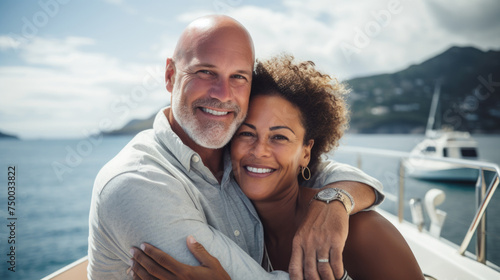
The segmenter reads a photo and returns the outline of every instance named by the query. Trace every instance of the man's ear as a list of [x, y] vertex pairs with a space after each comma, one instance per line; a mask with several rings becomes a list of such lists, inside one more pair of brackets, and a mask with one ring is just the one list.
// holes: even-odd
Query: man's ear
[[310, 159], [311, 155], [311, 151], [314, 144], [314, 140], [312, 139], [311, 139], [306, 143], [304, 144], [303, 149], [303, 155], [301, 161], [301, 166], [308, 166]]
[[175, 77], [175, 73], [176, 71], [174, 61], [173, 62], [172, 58], [168, 58], [166, 62], [165, 80], [166, 84], [166, 88], [168, 92], [172, 93], [174, 84]]

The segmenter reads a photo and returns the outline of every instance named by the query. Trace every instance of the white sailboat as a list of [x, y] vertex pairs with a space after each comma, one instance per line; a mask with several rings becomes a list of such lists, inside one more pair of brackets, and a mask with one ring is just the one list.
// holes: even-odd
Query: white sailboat
[[[384, 160], [397, 160], [399, 176], [396, 184], [399, 188], [391, 192], [386, 192], [386, 200], [396, 203], [395, 212], [381, 209], [376, 210], [394, 224], [404, 237], [412, 250], [422, 270], [426, 275], [426, 279], [452, 279], [463, 280], [480, 279], [485, 280], [500, 279], [500, 268], [497, 263], [490, 262], [486, 257], [488, 248], [498, 249], [496, 243], [488, 247], [486, 235], [493, 236], [498, 236], [498, 231], [493, 230], [487, 233], [487, 226], [486, 211], [500, 182], [499, 176], [500, 172], [498, 165], [492, 163], [453, 158], [433, 157], [428, 158], [429, 161], [451, 163], [458, 167], [470, 167], [474, 170], [478, 170], [476, 185], [476, 212], [460, 245], [451, 242], [440, 236], [441, 230], [445, 225], [447, 213], [437, 207], [445, 201], [447, 195], [440, 189], [431, 189], [426, 193], [424, 198], [416, 197], [406, 200], [406, 162], [413, 156], [407, 152], [360, 147], [340, 147], [337, 152], [355, 156], [359, 169], [363, 164], [363, 158], [371, 159], [378, 157]], [[409, 205], [412, 223], [403, 219]], [[474, 236], [476, 240], [475, 253], [467, 250], [473, 241]], [[430, 219], [430, 225], [427, 229], [423, 220]], [[491, 172], [494, 176], [486, 179], [485, 172]]]
[[468, 132], [451, 130], [441, 128], [435, 131], [434, 126], [437, 116], [438, 106], [440, 95], [440, 86], [438, 82], [435, 88], [426, 130], [425, 139], [418, 144], [411, 152], [410, 157], [405, 163], [408, 175], [415, 178], [429, 180], [456, 181], [476, 181], [479, 173], [477, 169], [470, 168], [461, 166], [451, 162], [430, 160], [433, 158], [444, 158], [478, 160], [477, 143]]

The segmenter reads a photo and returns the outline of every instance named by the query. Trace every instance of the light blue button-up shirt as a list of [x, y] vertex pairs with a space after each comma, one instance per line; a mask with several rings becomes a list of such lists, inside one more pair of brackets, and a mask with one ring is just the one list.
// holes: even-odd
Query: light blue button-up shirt
[[[152, 129], [141, 132], [114, 158], [101, 169], [95, 181], [90, 212], [89, 258], [88, 279], [126, 279], [131, 277], [126, 274], [131, 256], [130, 248], [148, 242], [164, 251], [183, 263], [191, 265], [200, 265], [186, 247], [186, 236], [192, 235], [214, 256], [218, 259], [232, 279], [289, 279], [288, 274], [280, 271], [268, 273], [261, 266], [264, 242], [263, 227], [251, 202], [243, 193], [235, 182], [231, 172], [231, 162], [227, 151], [224, 156], [224, 173], [220, 184], [203, 162], [198, 154], [183, 144], [180, 138], [173, 132], [162, 110], [157, 115]], [[376, 204], [380, 203], [383, 198], [381, 191], [382, 186], [378, 181], [352, 167], [336, 163], [330, 163], [321, 175], [315, 184], [319, 187], [335, 181], [351, 180], [363, 182], [374, 187], [378, 198]]]

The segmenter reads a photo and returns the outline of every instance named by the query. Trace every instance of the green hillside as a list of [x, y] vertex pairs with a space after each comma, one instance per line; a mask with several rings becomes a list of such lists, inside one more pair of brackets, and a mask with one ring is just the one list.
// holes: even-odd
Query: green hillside
[[441, 84], [440, 114], [441, 124], [454, 129], [468, 131], [474, 133], [500, 133], [500, 52], [496, 51], [485, 52], [471, 47], [452, 47], [443, 53], [420, 64], [411, 66], [401, 72], [352, 79], [347, 82], [353, 91], [349, 99], [351, 111], [351, 132], [368, 133], [422, 133], [425, 129], [434, 88], [437, 82]]

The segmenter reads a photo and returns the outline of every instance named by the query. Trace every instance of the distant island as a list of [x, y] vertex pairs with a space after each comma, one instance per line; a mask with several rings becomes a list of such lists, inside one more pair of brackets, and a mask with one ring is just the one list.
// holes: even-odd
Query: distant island
[[155, 119], [156, 114], [155, 114], [150, 117], [146, 119], [140, 120], [133, 120], [128, 123], [121, 128], [116, 130], [105, 132], [102, 134], [105, 136], [113, 136], [130, 135], [134, 135], [143, 130], [149, 129], [153, 127], [154, 117]]
[[[500, 133], [500, 51], [489, 50], [485, 52], [473, 47], [452, 47], [444, 52], [417, 65], [412, 65], [406, 69], [392, 74], [385, 74], [356, 78], [345, 81], [352, 90], [347, 100], [351, 113], [350, 128], [349, 133], [392, 133], [405, 134], [409, 133], [420, 134], [424, 133], [430, 109], [431, 100], [436, 83], [440, 84], [441, 94], [438, 119], [441, 126], [472, 133]], [[145, 120], [133, 120], [120, 129], [104, 133], [104, 135], [126, 135], [135, 134], [144, 129], [152, 128], [155, 115]]]
[[20, 139], [17, 136], [9, 134], [6, 134], [2, 132], [0, 132], [0, 138], [7, 139]]

